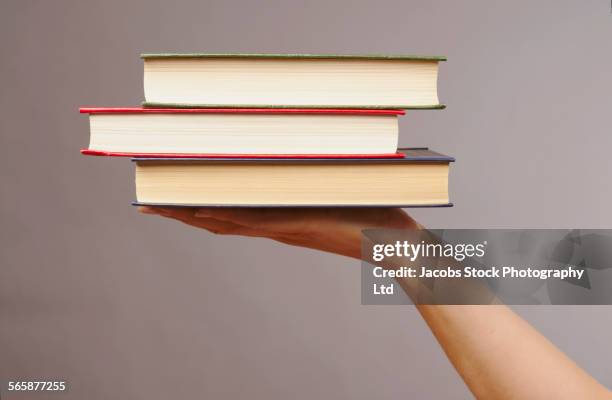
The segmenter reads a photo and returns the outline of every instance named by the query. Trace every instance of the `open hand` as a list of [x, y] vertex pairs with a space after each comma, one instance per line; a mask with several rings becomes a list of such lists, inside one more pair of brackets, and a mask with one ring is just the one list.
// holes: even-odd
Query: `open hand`
[[396, 228], [409, 229], [417, 227], [417, 223], [400, 208], [195, 208], [173, 207], [153, 207], [147, 206], [138, 208], [142, 213], [159, 215], [177, 220], [192, 226], [205, 229], [216, 234], [226, 234], [268, 238], [287, 244], [315, 249], [356, 258], [360, 258], [361, 230], [369, 228]]

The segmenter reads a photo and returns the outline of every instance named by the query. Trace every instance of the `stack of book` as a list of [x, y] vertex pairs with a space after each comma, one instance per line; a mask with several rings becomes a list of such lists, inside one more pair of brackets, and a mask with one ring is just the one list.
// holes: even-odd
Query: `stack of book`
[[276, 54], [143, 54], [145, 103], [139, 108], [81, 108], [90, 118], [90, 145], [82, 154], [132, 157], [136, 166], [136, 205], [268, 207], [273, 206], [376, 206], [399, 207], [422, 206], [449, 206], [448, 184], [449, 166], [453, 159], [425, 148], [398, 149], [398, 119], [406, 109], [442, 109], [437, 92], [438, 63], [445, 57], [415, 56]]

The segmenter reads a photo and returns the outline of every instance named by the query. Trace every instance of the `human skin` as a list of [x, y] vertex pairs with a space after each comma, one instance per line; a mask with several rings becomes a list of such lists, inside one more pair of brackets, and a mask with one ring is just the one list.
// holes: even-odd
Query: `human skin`
[[[449, 359], [476, 398], [497, 400], [518, 399], [612, 399], [612, 394], [509, 308], [499, 305], [415, 305]], [[314, 249], [359, 259], [361, 255], [361, 233], [364, 228], [380, 228], [421, 229], [420, 225], [401, 209], [377, 208], [325, 208], [277, 209], [139, 207], [142, 213], [164, 216], [214, 233], [269, 238], [286, 244]], [[408, 293], [409, 283], [399, 285]]]

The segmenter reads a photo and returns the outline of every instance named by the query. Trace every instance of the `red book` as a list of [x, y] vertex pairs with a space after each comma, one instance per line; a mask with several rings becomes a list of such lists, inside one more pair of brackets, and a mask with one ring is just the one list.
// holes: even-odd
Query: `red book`
[[82, 150], [82, 154], [101, 156], [193, 158], [203, 157], [214, 158], [342, 158], [401, 158], [402, 154], [397, 152], [398, 132], [398, 116], [405, 114], [400, 110], [355, 109], [241, 108], [229, 109], [149, 108], [81, 108], [79, 112], [90, 115], [90, 147]]

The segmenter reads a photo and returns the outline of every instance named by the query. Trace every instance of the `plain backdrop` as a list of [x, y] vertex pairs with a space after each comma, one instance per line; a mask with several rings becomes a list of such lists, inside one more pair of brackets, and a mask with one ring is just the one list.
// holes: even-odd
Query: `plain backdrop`
[[[456, 157], [451, 176], [452, 209], [417, 209], [411, 213], [425, 226], [441, 228], [611, 228], [611, 204], [612, 14], [608, 0], [475, 1], [221, 1], [63, 1], [3, 0], [0, 8], [0, 378], [63, 378], [70, 383], [69, 399], [314, 398], [357, 399], [440, 398], [465, 399], [471, 396], [412, 306], [360, 306], [359, 262], [261, 239], [218, 236], [157, 217], [141, 215], [133, 208], [133, 167], [128, 160], [83, 157], [78, 150], [88, 145], [88, 118], [77, 113], [78, 106], [135, 106], [143, 100], [141, 52], [403, 53], [448, 55], [440, 70], [440, 100], [449, 107], [442, 111], [409, 111], [401, 121], [401, 145], [426, 146]], [[611, 307], [530, 307], [516, 310], [605, 385], [612, 386]]]

